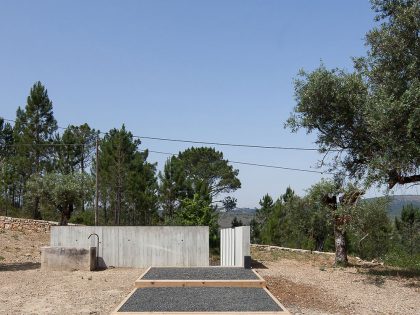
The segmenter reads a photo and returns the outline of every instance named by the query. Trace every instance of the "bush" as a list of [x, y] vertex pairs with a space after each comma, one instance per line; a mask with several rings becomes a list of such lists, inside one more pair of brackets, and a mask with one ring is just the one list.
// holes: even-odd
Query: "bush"
[[69, 221], [71, 223], [78, 224], [89, 225], [93, 226], [95, 221], [95, 216], [93, 211], [80, 211], [73, 214]]
[[415, 254], [411, 256], [405, 249], [400, 246], [396, 245], [384, 256], [384, 262], [388, 265], [394, 266], [402, 268], [420, 271], [420, 253]]

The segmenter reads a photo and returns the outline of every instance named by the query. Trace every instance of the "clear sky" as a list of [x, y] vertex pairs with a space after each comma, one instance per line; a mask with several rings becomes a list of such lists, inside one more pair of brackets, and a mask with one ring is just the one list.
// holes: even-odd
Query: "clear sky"
[[[135, 135], [200, 140], [204, 141], [286, 146], [314, 147], [314, 137], [303, 132], [292, 134], [282, 126], [295, 105], [293, 94], [293, 80], [300, 68], [312, 70], [322, 62], [328, 67], [338, 67], [352, 70], [351, 56], [365, 55], [363, 36], [374, 24], [369, 1], [295, 1], [266, 0], [210, 1], [14, 1], [2, 1], [0, 12], [0, 116], [14, 120], [16, 108], [24, 105], [31, 85], [38, 80], [45, 84], [54, 105], [54, 113], [59, 125], [88, 123], [92, 127], [105, 131], [123, 124]], [[243, 187], [234, 194], [240, 206], [255, 207], [263, 194], [268, 193], [276, 197], [283, 193], [289, 184], [299, 195], [320, 179], [322, 175], [236, 165]], [[320, 157], [316, 152], [286, 151], [217, 147], [230, 160], [277, 165], [287, 167], [311, 169]], [[143, 140], [141, 148], [176, 153], [188, 147], [183, 144]], [[161, 168], [167, 156], [151, 153], [149, 159]]]

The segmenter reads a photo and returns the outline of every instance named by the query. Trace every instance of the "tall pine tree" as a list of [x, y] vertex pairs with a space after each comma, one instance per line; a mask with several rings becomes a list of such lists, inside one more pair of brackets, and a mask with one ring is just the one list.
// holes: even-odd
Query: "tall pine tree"
[[[52, 170], [53, 164], [53, 158], [54, 150], [53, 146], [48, 146], [54, 142], [54, 134], [57, 129], [57, 123], [53, 114], [53, 102], [49, 99], [47, 89], [38, 81], [32, 87], [29, 94], [25, 108], [22, 110], [19, 106], [17, 113], [16, 122], [14, 128], [14, 135], [16, 146], [16, 157], [15, 162], [17, 173], [23, 189], [27, 180], [33, 175], [39, 175], [46, 171]], [[33, 204], [27, 205], [31, 210], [33, 218], [41, 218], [41, 214], [39, 210], [39, 200], [35, 199]]]

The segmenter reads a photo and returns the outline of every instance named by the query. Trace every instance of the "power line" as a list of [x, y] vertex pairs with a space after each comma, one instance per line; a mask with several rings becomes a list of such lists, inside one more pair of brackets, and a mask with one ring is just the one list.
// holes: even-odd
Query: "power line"
[[161, 141], [174, 142], [186, 143], [197, 144], [214, 145], [219, 146], [242, 147], [249, 148], [268, 149], [285, 150], [308, 151], [318, 151], [318, 149], [314, 148], [293, 147], [273, 146], [269, 146], [249, 144], [241, 144], [229, 143], [213, 142], [199, 141], [179, 139], [163, 138], [158, 137], [140, 136], [132, 136], [141, 139], [145, 139]]
[[[271, 165], [255, 163], [238, 161], [228, 160], [229, 163], [253, 166], [268, 168], [280, 169], [287, 170], [304, 172], [330, 175], [334, 175], [334, 173], [321, 171], [312, 170], [296, 168], [284, 167], [283, 166]], [[48, 143], [44, 144], [21, 144], [5, 145], [8, 146], [16, 147], [20, 145], [29, 146], [83, 146], [87, 144], [79, 144], [75, 143], [71, 144], [63, 144], [53, 143], [49, 144]], [[140, 152], [144, 152], [147, 151], [153, 153], [174, 156], [178, 155], [178, 154], [160, 151], [150, 150], [146, 149], [148, 150], [140, 150]]]
[[[174, 142], [183, 143], [200, 144], [220, 146], [239, 147], [247, 148], [266, 149], [284, 150], [305, 151], [319, 151], [319, 149], [315, 148], [296, 147], [278, 146], [254, 145], [256, 144], [242, 144], [232, 143], [216, 142], [200, 141], [181, 139], [165, 138], [161, 137], [141, 136], [133, 135], [134, 138], [153, 140], [159, 141]], [[13, 122], [17, 122], [14, 120], [2, 118], [6, 121]], [[335, 149], [328, 150], [334, 152], [340, 151]], [[63, 127], [57, 127], [64, 130], [68, 128]], [[101, 134], [108, 134], [105, 132], [98, 132]]]
[[[314, 173], [330, 175], [335, 175], [335, 173], [329, 172], [320, 171], [304, 169], [296, 168], [285, 167], [281, 166], [264, 164], [246, 162], [238, 161], [228, 160], [229, 163], [245, 165], [261, 167], [278, 169], [296, 171]], [[166, 152], [149, 150], [147, 151], [152, 153], [176, 156], [177, 154]]]

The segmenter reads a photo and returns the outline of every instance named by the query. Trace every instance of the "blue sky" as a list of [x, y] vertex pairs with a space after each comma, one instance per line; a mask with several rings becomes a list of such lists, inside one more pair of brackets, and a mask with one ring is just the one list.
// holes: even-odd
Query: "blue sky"
[[[313, 147], [314, 136], [302, 132], [292, 134], [282, 126], [295, 105], [293, 94], [293, 80], [300, 68], [312, 70], [322, 62], [328, 67], [338, 67], [351, 70], [351, 57], [365, 55], [363, 36], [373, 25], [373, 14], [368, 1], [271, 1], [267, 0], [251, 1], [153, 1], [2, 1], [0, 13], [0, 82], [1, 106], [0, 115], [13, 120], [17, 106], [24, 106], [31, 85], [38, 80], [45, 84], [53, 101], [55, 116], [60, 126], [88, 122], [92, 127], [105, 131], [123, 124], [136, 135], [250, 144]], [[234, 194], [240, 206], [254, 207], [265, 192], [278, 197], [289, 185], [299, 194], [319, 180], [321, 175], [235, 165], [239, 169], [242, 188]], [[311, 169], [320, 156], [316, 153], [218, 147], [229, 160], [278, 165], [288, 167]], [[141, 148], [175, 153], [188, 147], [183, 144], [143, 140]], [[166, 156], [150, 153], [150, 160], [162, 168]], [[373, 190], [370, 195], [379, 194]]]

